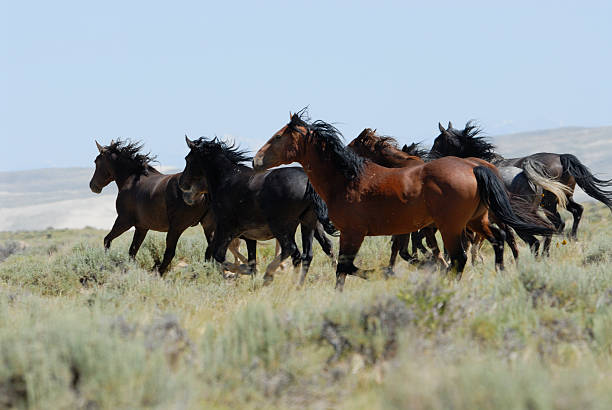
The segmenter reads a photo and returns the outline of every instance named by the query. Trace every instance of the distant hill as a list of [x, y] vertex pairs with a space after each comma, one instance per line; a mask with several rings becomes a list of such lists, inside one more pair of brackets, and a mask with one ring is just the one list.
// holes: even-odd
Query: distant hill
[[[116, 187], [114, 183], [105, 188], [102, 194], [96, 195], [89, 190], [89, 181], [93, 173], [93, 169], [85, 168], [64, 168], [62, 169], [48, 169], [14, 172], [0, 172], [0, 231], [44, 229], [48, 227], [59, 228], [78, 228], [89, 226], [100, 228], [110, 228], [116, 216], [114, 201], [116, 194]], [[514, 157], [542, 151], [574, 154], [598, 175], [612, 179], [612, 127], [586, 128], [568, 127], [555, 129], [512, 134], [491, 137], [501, 154], [507, 157]], [[576, 192], [576, 200], [583, 201], [589, 199], [583, 192]]]

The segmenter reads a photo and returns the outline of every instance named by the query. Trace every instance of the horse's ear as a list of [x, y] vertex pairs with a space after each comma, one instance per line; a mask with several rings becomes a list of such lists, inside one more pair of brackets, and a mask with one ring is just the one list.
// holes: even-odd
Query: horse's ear
[[293, 117], [293, 115], [291, 111], [290, 110], [289, 115], [290, 121]]
[[442, 126], [440, 122], [438, 124], [440, 132], [443, 134], [447, 133], [446, 132], [446, 129]]
[[185, 135], [185, 139], [187, 146], [191, 149], [193, 149], [195, 146], [194, 142], [190, 140], [186, 134]]
[[104, 149], [104, 147], [100, 145], [97, 141], [96, 139], [95, 141], [96, 145], [99, 151], [99, 153], [103, 153]]
[[402, 151], [404, 152], [408, 152], [409, 150], [409, 148], [405, 143], [403, 147], [402, 146]]
[[449, 121], [447, 129], [449, 130], [453, 128], [451, 121]]

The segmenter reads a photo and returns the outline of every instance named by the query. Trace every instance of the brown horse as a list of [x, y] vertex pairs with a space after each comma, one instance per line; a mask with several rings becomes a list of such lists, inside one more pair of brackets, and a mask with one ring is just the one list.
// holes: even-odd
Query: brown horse
[[467, 259], [463, 245], [466, 227], [483, 235], [494, 244], [496, 264], [503, 264], [503, 233], [488, 221], [488, 210], [492, 211], [498, 219], [516, 229], [550, 234], [550, 228], [523, 222], [512, 210], [505, 190], [493, 166], [476, 166], [463, 159], [447, 157], [425, 164], [401, 168], [385, 168], [361, 157], [345, 147], [336, 128], [322, 121], [306, 122], [300, 113], [292, 115], [289, 123], [280, 129], [257, 153], [253, 161], [254, 167], [259, 170], [299, 161], [304, 168], [314, 188], [328, 205], [331, 220], [341, 232], [339, 258], [336, 274], [336, 288], [342, 290], [347, 274], [365, 277], [352, 262], [366, 236], [405, 234], [433, 224], [438, 227], [452, 262], [451, 268], [457, 271], [459, 279]]
[[[136, 227], [129, 251], [130, 257], [135, 257], [149, 230], [167, 232], [166, 247], [162, 262], [157, 268], [162, 277], [174, 257], [177, 243], [180, 236], [188, 227], [201, 223], [209, 244], [211, 243], [215, 225], [215, 219], [204, 195], [200, 195], [192, 205], [187, 205], [183, 199], [183, 194], [178, 185], [181, 174], [163, 175], [149, 164], [154, 158], [147, 154], [140, 153], [142, 146], [137, 143], [119, 140], [113, 141], [107, 146], [102, 146], [96, 141], [99, 154], [95, 159], [96, 169], [90, 183], [90, 189], [95, 193], [100, 193], [105, 186], [115, 180], [119, 191], [116, 201], [116, 208], [118, 215], [111, 230], [104, 239], [104, 246], [107, 250], [114, 239], [132, 227]], [[238, 251], [239, 239], [235, 240], [230, 248], [236, 260], [247, 261]], [[255, 246], [255, 241], [247, 242], [250, 254]]]
[[[426, 153], [418, 149], [418, 144], [413, 144], [405, 149], [400, 150], [396, 140], [390, 137], [383, 137], [376, 135], [375, 130], [366, 129], [347, 146], [352, 149], [360, 155], [386, 167], [395, 168], [415, 165], [415, 159], [421, 159]], [[412, 233], [413, 247], [421, 241], [422, 235], [426, 238], [427, 242], [435, 257], [444, 262], [440, 255], [435, 237], [436, 227], [431, 226]], [[407, 252], [401, 248], [408, 244], [408, 235], [395, 235], [392, 239], [393, 243], [390, 261], [390, 268], [394, 263], [398, 252]], [[467, 232], [468, 246], [473, 244], [472, 249], [472, 263], [476, 260], [480, 248], [485, 238], [472, 232]], [[514, 258], [518, 257], [518, 248], [513, 232], [499, 221], [495, 221], [505, 234], [505, 238], [512, 251]], [[478, 158], [465, 158], [475, 166], [481, 165], [490, 166], [488, 163]], [[532, 219], [540, 223], [545, 223], [545, 221], [540, 221], [535, 211], [531, 215]], [[510, 202], [515, 202], [520, 199], [510, 196]], [[419, 156], [412, 155], [407, 152], [418, 152]]]
[[[379, 136], [376, 134], [376, 130], [366, 128], [352, 141], [346, 146], [359, 155], [387, 168], [399, 168], [425, 164], [423, 160], [417, 156], [411, 155], [398, 148], [397, 142], [393, 137]], [[398, 254], [409, 263], [413, 263], [417, 261], [417, 248], [419, 248], [424, 252], [428, 251], [422, 245], [422, 239], [424, 236], [431, 250], [434, 258], [446, 266], [446, 261], [441, 257], [435, 234], [437, 230], [435, 227], [431, 226], [409, 234], [393, 235], [391, 241], [392, 243], [389, 264], [386, 270], [386, 275], [392, 275], [394, 267]], [[413, 254], [408, 253], [407, 247], [411, 237], [413, 244]]]

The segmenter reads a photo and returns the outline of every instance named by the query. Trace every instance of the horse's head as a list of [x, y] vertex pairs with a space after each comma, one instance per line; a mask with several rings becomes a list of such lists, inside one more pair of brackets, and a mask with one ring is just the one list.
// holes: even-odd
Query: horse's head
[[434, 143], [430, 152], [433, 157], [440, 156], [456, 156], [461, 157], [463, 145], [459, 135], [454, 129], [450, 121], [446, 130], [440, 123], [438, 124], [440, 132], [439, 136], [434, 141]]
[[185, 157], [186, 165], [179, 179], [179, 187], [182, 192], [183, 199], [188, 205], [192, 205], [198, 200], [202, 199], [204, 194], [208, 192], [208, 185], [205, 176], [205, 172], [204, 161], [198, 141], [191, 141], [186, 135], [185, 137], [186, 143], [190, 150], [189, 154]]
[[463, 130], [454, 129], [450, 121], [447, 130], [439, 123], [439, 128], [441, 133], [434, 141], [430, 154], [433, 158], [445, 156], [454, 156], [462, 158], [475, 157], [489, 161], [493, 161], [500, 157], [495, 152], [495, 146], [489, 142], [488, 138], [484, 136], [481, 128], [473, 121], [468, 121]]
[[273, 135], [256, 154], [253, 160], [253, 168], [256, 170], [263, 170], [283, 164], [289, 164], [293, 162], [299, 162], [299, 157], [302, 153], [302, 148], [304, 140], [309, 132], [308, 125], [301, 117], [300, 113], [290, 114], [290, 122]]
[[116, 158], [116, 154], [111, 152], [108, 148], [101, 145], [95, 140], [99, 153], [94, 162], [95, 162], [96, 167], [94, 174], [89, 184], [91, 191], [98, 194], [101, 193], [102, 189], [115, 179], [114, 170], [112, 163]]
[[369, 128], [365, 128], [355, 139], [350, 142], [347, 146], [358, 155], [367, 158], [372, 158], [374, 155], [376, 140], [374, 139], [378, 138], [375, 133], [375, 130]]

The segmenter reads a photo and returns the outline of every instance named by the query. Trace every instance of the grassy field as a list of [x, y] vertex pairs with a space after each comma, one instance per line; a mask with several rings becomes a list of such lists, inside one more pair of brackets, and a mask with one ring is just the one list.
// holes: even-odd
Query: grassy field
[[[400, 262], [394, 279], [384, 280], [380, 274], [368, 281], [348, 277], [344, 294], [333, 291], [334, 269], [318, 246], [305, 289], [295, 290], [297, 275], [290, 269], [277, 275], [271, 287], [262, 287], [262, 276], [223, 280], [213, 265], [203, 262], [205, 241], [199, 228], [191, 228], [181, 239], [172, 269], [164, 280], [149, 271], [164, 249], [163, 234], [150, 234], [134, 263], [126, 256], [131, 234], [118, 238], [108, 254], [102, 248], [103, 231], [93, 229], [0, 233], [0, 407], [113, 409], [118, 408], [190, 409], [195, 408], [494, 408], [531, 409], [612, 408], [612, 226], [609, 209], [588, 204], [577, 242], [564, 244], [562, 237], [555, 238], [550, 259], [534, 260], [523, 244], [519, 265], [509, 263], [505, 273], [494, 272], [491, 248], [485, 247], [485, 263], [469, 267], [459, 283], [430, 268], [419, 268]], [[370, 268], [383, 266], [389, 255], [389, 237], [367, 238], [356, 264]], [[273, 243], [258, 246], [260, 273], [273, 256]]]

